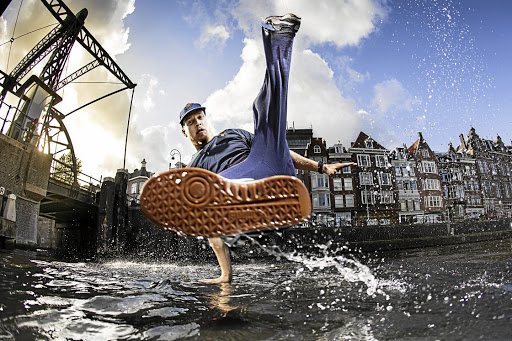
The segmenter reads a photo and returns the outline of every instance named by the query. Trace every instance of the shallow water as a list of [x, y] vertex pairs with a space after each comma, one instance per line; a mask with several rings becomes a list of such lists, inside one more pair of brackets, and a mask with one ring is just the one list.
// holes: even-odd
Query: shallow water
[[16, 250], [0, 252], [0, 340], [62, 339], [66, 340], [320, 340], [512, 340], [512, 246], [510, 240], [474, 244], [383, 253], [345, 255], [326, 249], [324, 256], [281, 255], [283, 260], [245, 261], [234, 264], [235, 275], [232, 284], [214, 285], [200, 284], [199, 279], [216, 276], [218, 269], [214, 264], [181, 264], [117, 261], [71, 263], [49, 259], [40, 253]]

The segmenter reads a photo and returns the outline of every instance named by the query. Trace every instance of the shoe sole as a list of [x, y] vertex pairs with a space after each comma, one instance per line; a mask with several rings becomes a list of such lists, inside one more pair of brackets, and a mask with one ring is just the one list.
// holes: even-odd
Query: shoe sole
[[297, 224], [309, 217], [311, 210], [311, 204], [308, 191], [300, 180], [291, 176], [278, 176], [247, 182], [239, 182], [227, 179], [209, 171], [198, 168], [185, 168], [167, 171], [149, 179], [144, 185], [140, 198], [140, 207], [145, 216], [154, 223], [166, 229], [196, 237], [215, 237], [243, 232], [286, 226]]
[[291, 13], [280, 16], [270, 16], [264, 19], [263, 26], [272, 31], [279, 31], [285, 28], [290, 29], [295, 32], [299, 30], [301, 22], [301, 18]]

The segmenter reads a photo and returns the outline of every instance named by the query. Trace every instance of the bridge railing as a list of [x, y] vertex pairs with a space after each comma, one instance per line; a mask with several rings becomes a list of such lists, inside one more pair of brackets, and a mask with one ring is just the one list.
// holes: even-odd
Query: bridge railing
[[13, 122], [19, 110], [16, 106], [12, 106], [2, 101], [0, 104], [0, 134], [7, 134], [7, 132], [10, 126], [11, 122]]
[[[72, 166], [63, 162], [59, 160], [54, 157], [51, 164], [50, 173], [50, 179], [55, 180], [68, 185], [73, 186], [75, 176], [74, 173], [75, 173]], [[77, 183], [80, 189], [89, 193], [94, 194], [101, 189], [102, 179], [97, 179], [89, 175], [85, 174], [80, 171], [76, 171], [76, 177]]]

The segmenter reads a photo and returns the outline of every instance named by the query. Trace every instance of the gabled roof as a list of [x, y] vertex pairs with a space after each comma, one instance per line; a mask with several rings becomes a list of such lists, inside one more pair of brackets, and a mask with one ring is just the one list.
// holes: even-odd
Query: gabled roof
[[364, 133], [365, 132], [360, 132], [358, 136], [354, 142], [352, 144], [351, 148], [361, 148], [366, 149], [365, 141], [369, 139], [372, 139], [373, 143], [373, 148], [371, 149], [378, 149], [387, 150], [386, 148], [376, 141], [370, 136]]

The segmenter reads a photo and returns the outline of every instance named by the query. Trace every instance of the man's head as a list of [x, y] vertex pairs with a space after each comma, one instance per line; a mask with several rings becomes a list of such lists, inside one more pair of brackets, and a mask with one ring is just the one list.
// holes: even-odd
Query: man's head
[[180, 113], [180, 123], [182, 126], [182, 132], [184, 136], [189, 138], [198, 151], [200, 149], [213, 138], [213, 134], [206, 118], [205, 109], [204, 107], [197, 103], [188, 103]]

